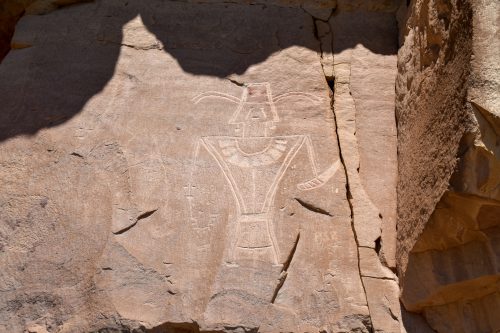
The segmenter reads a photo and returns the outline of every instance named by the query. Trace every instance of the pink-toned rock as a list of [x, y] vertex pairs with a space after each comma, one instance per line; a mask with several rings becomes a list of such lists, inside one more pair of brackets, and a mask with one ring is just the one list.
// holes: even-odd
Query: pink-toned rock
[[[2, 265], [0, 328], [9, 331], [23, 330], [27, 324], [61, 332], [128, 329], [166, 331], [303, 332], [399, 331], [400, 325], [397, 279], [389, 268], [394, 264], [396, 145], [394, 117], [395, 20], [388, 7], [339, 4], [341, 15], [333, 15], [334, 4], [308, 4], [304, 10], [291, 3], [289, 7], [234, 4], [194, 4], [170, 2], [107, 1], [55, 8], [57, 4], [47, 1], [34, 3], [31, 12], [18, 23], [13, 43], [29, 46], [12, 50], [0, 65], [0, 92], [4, 98], [0, 115], [2, 141], [0, 145]], [[373, 94], [369, 87], [377, 82], [382, 93]], [[355, 30], [344, 29], [348, 21], [355, 23]], [[373, 29], [372, 37], [362, 35], [365, 29]]]

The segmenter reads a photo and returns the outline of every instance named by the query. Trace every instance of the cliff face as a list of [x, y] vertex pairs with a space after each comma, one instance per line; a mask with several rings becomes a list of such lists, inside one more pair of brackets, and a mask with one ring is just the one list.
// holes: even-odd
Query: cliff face
[[493, 332], [499, 330], [500, 324], [497, 313], [500, 303], [498, 283], [500, 262], [499, 233], [500, 216], [499, 111], [500, 71], [498, 63], [499, 40], [498, 35], [498, 1], [414, 1], [411, 5], [404, 21], [403, 44], [398, 55], [397, 99], [399, 170], [398, 197], [398, 268], [402, 290], [402, 301], [408, 310], [421, 312], [437, 332]]
[[493, 1], [414, 1], [406, 5], [393, 1], [221, 1], [28, 1], [4, 1], [0, 6], [0, 53], [7, 54], [0, 67], [0, 332], [419, 332], [490, 332], [500, 329], [494, 310], [498, 308], [499, 212], [498, 118], [498, 5]]

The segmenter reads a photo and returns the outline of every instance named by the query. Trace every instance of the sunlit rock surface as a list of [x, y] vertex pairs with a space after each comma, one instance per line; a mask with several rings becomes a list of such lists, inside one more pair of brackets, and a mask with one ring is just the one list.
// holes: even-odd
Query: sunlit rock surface
[[498, 37], [498, 1], [415, 1], [410, 7], [401, 32], [404, 43], [398, 54], [397, 104], [399, 169], [398, 200], [398, 258], [397, 263], [402, 291], [401, 299], [407, 310], [421, 313], [433, 329], [439, 332], [497, 332], [500, 328], [498, 313], [500, 306], [499, 270], [500, 264], [499, 232], [500, 218], [500, 164], [499, 160], [500, 100], [500, 70], [498, 59], [500, 44]]
[[221, 2], [217, 0], [143, 1], [11, 0], [0, 5], [0, 332], [408, 332], [498, 332], [499, 284], [499, 129], [498, 4], [494, 1], [383, 1], [273, 0]]
[[6, 331], [44, 329], [50, 332], [66, 332], [128, 329], [169, 331], [352, 332], [401, 332], [398, 280], [390, 268], [395, 268], [396, 130], [394, 116], [394, 90], [397, 28], [393, 9], [352, 7], [334, 13], [335, 6], [288, 6], [174, 2], [104, 1], [52, 8], [21, 18], [10, 45], [15, 45], [0, 66], [2, 103], [1, 190], [2, 280], [1, 328]]

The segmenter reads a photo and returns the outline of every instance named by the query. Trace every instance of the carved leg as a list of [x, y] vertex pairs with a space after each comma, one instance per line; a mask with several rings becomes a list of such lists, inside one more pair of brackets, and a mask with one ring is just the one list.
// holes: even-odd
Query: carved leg
[[[235, 235], [233, 239], [230, 243], [229, 254], [229, 259], [228, 264], [231, 266], [239, 266], [237, 265], [235, 255], [236, 257], [236, 247], [239, 241], [240, 233], [240, 222], [237, 218], [235, 222], [236, 226]], [[229, 222], [229, 226], [231, 225]]]
[[274, 219], [270, 218], [266, 220], [266, 225], [269, 237], [270, 237], [272, 243], [273, 261], [273, 265], [280, 266], [281, 266], [279, 259], [280, 257], [279, 250], [276, 237], [274, 231], [272, 223], [273, 220]]

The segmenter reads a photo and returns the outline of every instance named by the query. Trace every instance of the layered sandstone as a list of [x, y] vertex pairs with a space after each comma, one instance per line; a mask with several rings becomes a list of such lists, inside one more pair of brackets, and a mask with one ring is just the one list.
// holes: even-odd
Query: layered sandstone
[[406, 309], [423, 314], [433, 329], [439, 332], [497, 332], [500, 328], [500, 322], [497, 315], [500, 304], [499, 284], [500, 252], [499, 244], [500, 206], [499, 190], [500, 180], [499, 144], [500, 70], [498, 63], [499, 40], [498, 35], [498, 1], [415, 1], [409, 8], [402, 33], [403, 43], [398, 55], [397, 102], [399, 167], [398, 202], [398, 268], [402, 290], [402, 300]]

